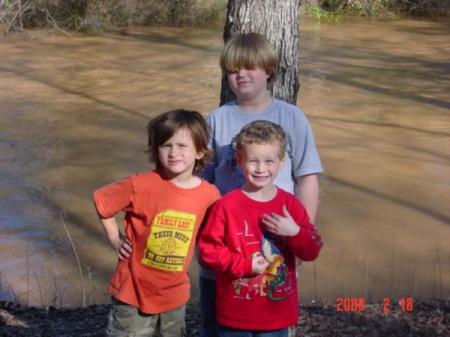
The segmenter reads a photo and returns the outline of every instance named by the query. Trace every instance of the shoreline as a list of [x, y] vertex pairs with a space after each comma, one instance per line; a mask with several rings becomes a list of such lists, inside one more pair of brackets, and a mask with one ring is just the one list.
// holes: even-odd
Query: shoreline
[[[419, 300], [413, 303], [412, 307], [402, 309], [398, 303], [391, 305], [387, 312], [383, 303], [365, 304], [364, 307], [340, 308], [335, 305], [311, 303], [300, 305], [300, 315], [297, 327], [297, 336], [308, 337], [346, 337], [380, 336], [387, 337], [442, 337], [450, 335], [450, 298], [446, 300]], [[105, 337], [104, 331], [106, 327], [109, 305], [105, 304], [92, 305], [84, 308], [43, 308], [25, 307], [16, 303], [6, 302], [0, 302], [0, 337], [32, 337], [36, 336], [57, 337], [75, 336], [80, 337]], [[200, 319], [196, 304], [188, 303], [186, 313], [186, 329], [188, 337], [197, 337], [199, 332]]]

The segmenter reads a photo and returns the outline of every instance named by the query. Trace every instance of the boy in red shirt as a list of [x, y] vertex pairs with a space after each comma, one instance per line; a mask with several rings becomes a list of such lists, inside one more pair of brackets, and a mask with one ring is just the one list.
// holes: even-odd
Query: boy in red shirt
[[298, 314], [297, 286], [295, 267], [295, 256], [305, 261], [311, 261], [317, 257], [322, 246], [321, 238], [315, 227], [310, 223], [306, 210], [295, 196], [275, 186], [273, 182], [285, 160], [286, 146], [286, 135], [279, 125], [266, 121], [256, 121], [245, 126], [235, 138], [233, 143], [236, 151], [237, 160], [242, 169], [246, 181], [243, 186], [228, 193], [213, 206], [207, 222], [199, 240], [199, 250], [202, 262], [217, 272], [217, 300], [216, 305], [219, 337], [288, 337], [288, 327], [297, 324]]
[[[208, 127], [204, 119], [197, 111], [175, 110], [160, 115], [150, 121], [147, 127], [150, 158], [157, 165], [154, 171], [139, 173], [108, 185], [94, 192], [93, 199], [103, 227], [110, 242], [118, 253], [119, 261], [108, 289], [112, 296], [113, 306], [111, 310], [107, 332], [107, 336], [145, 336], [178, 337], [183, 335], [185, 307], [190, 295], [190, 285], [187, 270], [193, 255], [197, 232], [207, 209], [219, 196], [218, 190], [212, 185], [192, 174], [200, 171], [208, 159]], [[120, 233], [114, 215], [121, 211], [125, 212], [124, 226], [125, 236]]]

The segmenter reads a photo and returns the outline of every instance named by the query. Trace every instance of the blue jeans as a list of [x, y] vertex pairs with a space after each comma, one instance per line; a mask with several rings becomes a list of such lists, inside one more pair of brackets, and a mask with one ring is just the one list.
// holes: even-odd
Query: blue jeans
[[255, 331], [241, 330], [227, 327], [219, 325], [218, 328], [219, 336], [222, 337], [288, 337], [288, 328], [278, 330], [264, 331]]
[[200, 306], [201, 322], [200, 337], [218, 337], [216, 318], [216, 280], [208, 279], [203, 277], [199, 277]]

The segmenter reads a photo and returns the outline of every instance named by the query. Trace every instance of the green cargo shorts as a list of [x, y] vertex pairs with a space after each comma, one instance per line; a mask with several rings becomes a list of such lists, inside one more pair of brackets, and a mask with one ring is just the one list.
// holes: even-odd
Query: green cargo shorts
[[112, 307], [109, 314], [109, 319], [106, 334], [109, 337], [185, 337], [185, 306], [180, 307], [173, 310], [157, 314], [146, 314], [141, 312], [136, 308], [125, 303], [121, 302], [113, 297], [112, 300]]

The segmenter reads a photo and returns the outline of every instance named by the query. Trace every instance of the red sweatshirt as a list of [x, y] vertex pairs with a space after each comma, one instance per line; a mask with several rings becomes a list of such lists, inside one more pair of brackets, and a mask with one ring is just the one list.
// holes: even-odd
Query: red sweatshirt
[[[306, 261], [313, 260], [317, 257], [322, 246], [321, 236], [310, 222], [305, 209], [294, 195], [279, 189], [275, 198], [267, 202], [258, 202], [247, 197], [241, 190], [237, 189], [227, 194], [214, 205], [199, 239], [199, 250], [202, 261], [217, 273], [217, 320], [220, 325], [245, 330], [273, 330], [286, 328], [296, 324], [298, 319], [298, 309], [295, 256]], [[287, 205], [288, 211], [300, 228], [299, 234], [292, 237], [281, 237], [265, 231], [261, 220], [264, 213], [276, 213], [283, 216], [282, 205]], [[263, 274], [253, 275], [251, 266], [252, 254], [262, 253], [271, 263]]]

